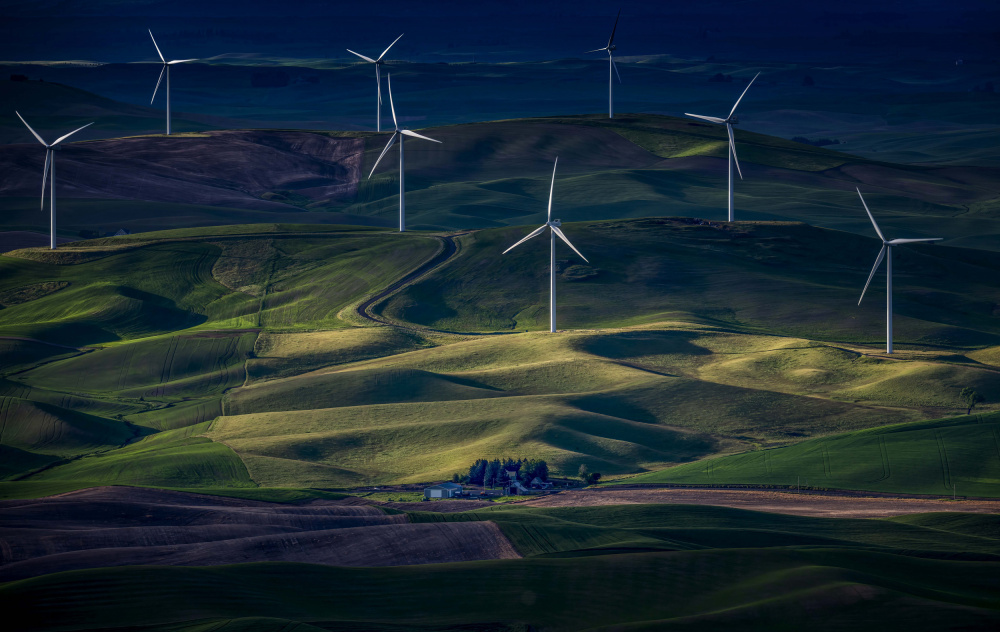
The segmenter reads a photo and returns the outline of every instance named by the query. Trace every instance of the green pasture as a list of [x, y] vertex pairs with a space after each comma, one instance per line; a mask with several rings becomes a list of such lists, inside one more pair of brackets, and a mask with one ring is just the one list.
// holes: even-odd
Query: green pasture
[[[266, 630], [301, 629], [399, 631], [479, 630], [495, 632], [534, 629], [557, 631], [685, 629], [722, 626], [738, 630], [849, 629], [880, 630], [889, 625], [918, 629], [990, 629], [1000, 620], [996, 598], [998, 586], [994, 562], [927, 559], [852, 548], [819, 546], [755, 549], [744, 548], [579, 557], [568, 559], [531, 559], [375, 568], [343, 568], [301, 564], [270, 563], [215, 567], [126, 567], [59, 573], [0, 586], [0, 604], [11, 617], [15, 630], [56, 630], [73, 620], [77, 629], [199, 630], [204, 629]], [[435, 598], [441, 594], [457, 596], [462, 607]], [[93, 594], [116, 595], [113, 599], [94, 599]]]
[[894, 425], [808, 440], [791, 446], [732, 455], [683, 465], [626, 479], [630, 483], [672, 483], [717, 485], [736, 484], [793, 486], [798, 484], [823, 488], [859, 489], [888, 492], [995, 497], [1000, 494], [1000, 415], [993, 413], [955, 417], [936, 421]]

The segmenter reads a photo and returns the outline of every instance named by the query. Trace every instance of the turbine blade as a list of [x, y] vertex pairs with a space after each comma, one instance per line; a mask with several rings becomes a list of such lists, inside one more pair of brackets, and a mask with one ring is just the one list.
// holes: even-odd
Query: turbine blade
[[392, 46], [404, 35], [402, 34], [394, 40], [385, 50], [379, 57], [377, 61], [381, 61], [382, 59]]
[[860, 192], [859, 188], [855, 187], [858, 193], [864, 207], [880, 239], [884, 242], [886, 241], [877, 224], [873, 216], [867, 206]]
[[44, 207], [45, 193], [47, 177], [49, 172], [51, 155], [51, 149], [47, 148], [46, 151], [45, 162], [43, 172], [43, 176], [41, 196], [41, 210], [44, 211]]
[[161, 70], [161, 72], [152, 97], [151, 100], [151, 104], [154, 102], [156, 94], [157, 94], [159, 85], [161, 84], [164, 74], [167, 68], [167, 64], [164, 64]]
[[883, 245], [872, 269], [872, 270], [859, 299], [858, 303], [859, 307], [869, 285], [884, 257], [887, 249], [887, 245]]
[[393, 144], [394, 144], [399, 133], [394, 132], [391, 137], [389, 141], [377, 160], [369, 176], [370, 179], [374, 172], [381, 160], [385, 155]]
[[602, 52], [608, 50], [607, 48], [601, 48], [603, 49], [598, 49], [587, 51], [585, 51], [585, 53]]
[[939, 241], [944, 238], [916, 238], [914, 239], [895, 239], [888, 242], [887, 241], [887, 245], [893, 245], [910, 243], [927, 242]]
[[378, 64], [375, 65], [376, 71], [377, 89], [378, 103], [380, 107], [382, 104], [381, 90], [380, 71], [379, 66]]
[[548, 225], [543, 225], [531, 233], [517, 242], [513, 245], [506, 249], [502, 254], [505, 254], [524, 242], [537, 236], [543, 232]]
[[760, 73], [758, 72], [753, 79], [749, 82], [747, 87], [740, 96], [734, 105], [730, 113], [728, 118], [731, 118], [735, 112], [737, 107], [745, 94], [749, 89], [752, 84], [756, 79]]
[[548, 208], [547, 221], [551, 221], [552, 210], [552, 206], [554, 187], [554, 182], [558, 160], [558, 156], [557, 155], [554, 165], [552, 178], [550, 186], [550, 194], [548, 204]]
[[391, 91], [391, 75], [387, 73], [387, 83], [389, 95], [391, 110], [396, 130], [399, 130], [398, 122], [395, 114], [393, 101]]
[[612, 33], [609, 39], [608, 45], [609, 49], [613, 42], [618, 22], [620, 18], [621, 9], [619, 9], [613, 29]]
[[613, 57], [609, 52], [609, 57], [611, 60], [611, 64], [614, 69], [619, 81], [620, 84], [621, 82], [621, 78], [616, 65], [613, 59]]
[[345, 49], [349, 52], [369, 62], [374, 63], [375, 63], [375, 60], [371, 58], [356, 52], [349, 49]]
[[743, 179], [736, 152], [735, 146], [734, 133], [732, 125], [728, 124], [726, 126], [728, 132], [729, 138], [729, 145], [738, 173], [740, 176], [741, 180]]
[[20, 112], [14, 111], [20, 119], [26, 126], [35, 138], [42, 144], [47, 147], [49, 146], [45, 142], [25, 120], [19, 113]]
[[557, 226], [552, 226], [551, 228], [559, 238], [563, 240], [567, 245], [586, 262], [589, 263], [589, 262], [573, 245], [561, 230]]
[[56, 140], [52, 145], [54, 147], [64, 140], [72, 135], [93, 124], [92, 122], [65, 135]]
[[166, 63], [169, 65], [171, 65], [178, 64], [192, 61], [196, 61], [199, 59], [185, 59], [181, 60], [174, 60]]
[[166, 61], [161, 52], [151, 32], [151, 30], [149, 30], [150, 35], [158, 54], [164, 64]]
[[700, 115], [688, 113], [685, 113], [685, 115], [719, 124], [723, 124], [726, 123], [726, 120], [721, 118]]
[[404, 129], [399, 131], [401, 133], [410, 136], [442, 144], [442, 142], [419, 134], [410, 130]]

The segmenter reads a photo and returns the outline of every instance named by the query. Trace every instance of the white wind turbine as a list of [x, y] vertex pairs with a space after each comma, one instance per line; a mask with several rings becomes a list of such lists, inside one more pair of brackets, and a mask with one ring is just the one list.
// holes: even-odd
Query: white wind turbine
[[405, 136], [410, 136], [438, 143], [442, 142], [399, 127], [394, 108], [391, 92], [391, 76], [387, 74], [387, 81], [391, 110], [395, 129], [389, 141], [377, 160], [369, 176], [370, 179], [381, 160], [398, 138], [400, 144], [399, 155], [399, 231], [405, 231], [405, 196], [404, 173], [404, 146]]
[[739, 123], [738, 117], [734, 116], [737, 107], [745, 94], [760, 73], [757, 73], [740, 96], [734, 105], [728, 117], [725, 119], [688, 113], [685, 115], [717, 123], [726, 125], [729, 141], [729, 150], [728, 155], [729, 159], [728, 174], [728, 221], [734, 221], [733, 193], [733, 166], [735, 161], [737, 172], [742, 180], [742, 175], [736, 155], [733, 126]]
[[621, 83], [620, 75], [614, 62], [612, 52], [617, 49], [613, 42], [621, 10], [620, 8], [608, 43], [605, 48], [587, 51], [587, 53], [607, 51], [609, 58], [609, 118], [613, 118], [613, 80], [612, 69], [614, 74], [618, 76], [619, 83]]
[[57, 246], [56, 239], [56, 193], [54, 153], [60, 143], [72, 135], [93, 124], [89, 123], [59, 138], [51, 144], [46, 143], [41, 137], [23, 118], [19, 113], [15, 112], [32, 134], [46, 149], [45, 162], [43, 172], [41, 203], [41, 210], [44, 210], [46, 180], [51, 172], [50, 189], [50, 248], [54, 250]]
[[402, 34], [394, 40], [377, 59], [372, 59], [349, 49], [347, 51], [371, 63], [375, 64], [377, 87], [377, 131], [381, 131], [381, 106], [382, 100], [381, 93], [380, 66], [384, 64], [383, 59], [391, 47], [404, 35]]
[[547, 222], [503, 252], [505, 254], [525, 242], [539, 235], [545, 231], [546, 227], [550, 228], [550, 333], [556, 333], [556, 289], [555, 240], [556, 236], [563, 240], [569, 247], [585, 261], [590, 263], [572, 244], [560, 229], [561, 221], [552, 219], [552, 205], [555, 174], [558, 161], [558, 156], [554, 165], [548, 205]]
[[886, 309], [887, 334], [886, 351], [887, 355], [893, 353], [892, 339], [893, 341], [892, 324], [893, 315], [892, 308], [892, 246], [909, 243], [938, 241], [944, 238], [927, 238], [886, 240], [864, 200], [859, 189], [856, 189], [864, 207], [874, 227], [878, 237], [882, 240], [883, 244], [867, 281], [858, 302], [859, 306], [870, 283], [884, 257], [887, 264], [887, 286]]
[[170, 66], [185, 62], [196, 61], [196, 59], [189, 59], [166, 61], [157, 45], [150, 29], [149, 32], [157, 52], [163, 64], [163, 66], [151, 100], [152, 105], [160, 85], [166, 74], [166, 83], [165, 87], [166, 97], [166, 134], [171, 135], [170, 86]]

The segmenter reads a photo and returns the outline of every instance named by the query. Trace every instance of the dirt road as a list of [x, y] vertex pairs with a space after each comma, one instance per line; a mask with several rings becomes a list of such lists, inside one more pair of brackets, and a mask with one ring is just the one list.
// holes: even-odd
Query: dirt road
[[569, 491], [526, 501], [521, 505], [535, 507], [572, 507], [654, 503], [712, 505], [767, 512], [807, 516], [843, 518], [878, 518], [917, 513], [939, 512], [1000, 513], [1000, 500], [957, 500], [881, 497], [858, 495], [828, 495], [809, 493], [749, 490], [695, 489], [665, 488], [661, 489], [605, 489]]

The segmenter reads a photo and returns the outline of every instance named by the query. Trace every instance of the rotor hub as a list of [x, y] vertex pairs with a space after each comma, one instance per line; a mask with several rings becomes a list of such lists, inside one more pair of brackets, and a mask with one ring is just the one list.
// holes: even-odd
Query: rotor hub
[[557, 219], [555, 219], [548, 222], [547, 221], [547, 225], [556, 227], [560, 227], [561, 225], [561, 220]]

